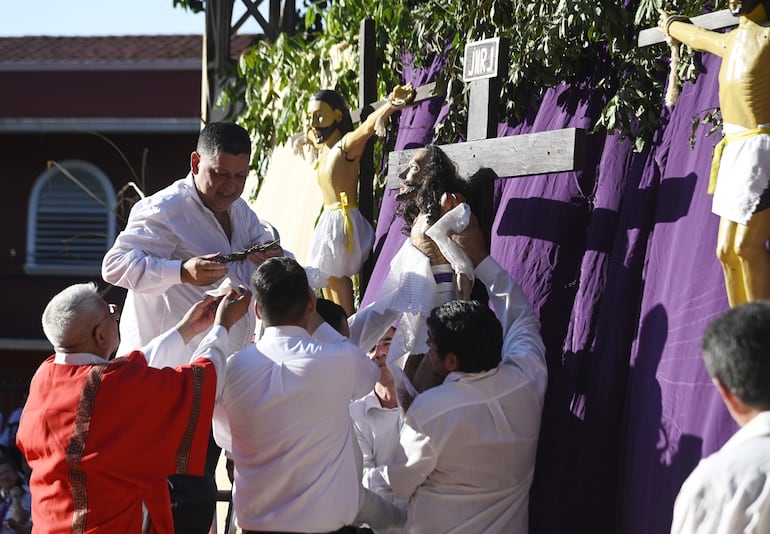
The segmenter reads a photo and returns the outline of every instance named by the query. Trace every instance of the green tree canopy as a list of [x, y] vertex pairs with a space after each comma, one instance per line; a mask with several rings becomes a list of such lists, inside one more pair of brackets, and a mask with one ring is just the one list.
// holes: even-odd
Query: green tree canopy
[[[408, 50], [417, 66], [430, 64], [437, 56], [445, 59], [445, 67], [438, 83], [446, 91], [450, 113], [437, 130], [438, 142], [455, 142], [464, 134], [467, 95], [461, 82], [463, 43], [498, 35], [510, 41], [510, 63], [507, 78], [502, 86], [499, 120], [516, 122], [536, 103], [546, 89], [562, 83], [590, 80], [604, 96], [605, 106], [594, 128], [634, 138], [637, 149], [643, 148], [657, 126], [661, 110], [666, 50], [660, 45], [640, 49], [636, 45], [638, 30], [655, 25], [662, 0], [643, 0], [630, 5], [606, 0], [559, 0], [551, 2], [526, 2], [514, 0], [391, 0], [385, 3], [368, 0], [309, 0], [301, 26], [293, 36], [281, 35], [274, 43], [260, 42], [241, 57], [237, 70], [241, 80], [225, 93], [224, 104], [243, 98], [247, 104], [237, 120], [250, 131], [256, 142], [254, 166], [261, 178], [266, 171], [272, 148], [305, 129], [304, 111], [309, 95], [321, 88], [333, 88], [346, 97], [353, 108], [367, 103], [357, 102], [358, 30], [361, 19], [373, 18], [376, 30], [379, 95], [384, 96], [401, 78], [403, 53]], [[664, 6], [670, 11], [693, 15], [721, 7], [698, 0], [686, 4], [682, 1]], [[693, 76], [692, 62], [685, 57], [681, 67], [687, 76]]]

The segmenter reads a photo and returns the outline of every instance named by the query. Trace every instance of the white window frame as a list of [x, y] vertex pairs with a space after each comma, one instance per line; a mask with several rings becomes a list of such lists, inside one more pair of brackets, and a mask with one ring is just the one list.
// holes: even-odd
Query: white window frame
[[[33, 187], [28, 208], [26, 261], [24, 265], [24, 272], [31, 275], [51, 275], [100, 276], [101, 260], [89, 259], [81, 260], [73, 259], [59, 263], [48, 260], [39, 261], [38, 227], [41, 204], [46, 186], [50, 180], [64, 173], [56, 166], [51, 166], [38, 177]], [[68, 180], [75, 189], [82, 193], [83, 204], [72, 203], [72, 197], [68, 197], [67, 201], [57, 206], [56, 211], [62, 214], [62, 223], [66, 224], [67, 216], [76, 213], [87, 213], [97, 216], [106, 215], [105, 226], [95, 227], [85, 232], [79, 231], [83, 235], [104, 237], [102, 256], [107, 251], [114, 241], [116, 226], [114, 209], [116, 196], [115, 191], [108, 177], [95, 165], [81, 160], [65, 160], [58, 164], [76, 177], [78, 173], [86, 173], [96, 181], [102, 191], [93, 191], [107, 206], [101, 206], [85, 191], [73, 181]], [[74, 237], [77, 231], [73, 231]], [[78, 251], [77, 246], [73, 250]]]

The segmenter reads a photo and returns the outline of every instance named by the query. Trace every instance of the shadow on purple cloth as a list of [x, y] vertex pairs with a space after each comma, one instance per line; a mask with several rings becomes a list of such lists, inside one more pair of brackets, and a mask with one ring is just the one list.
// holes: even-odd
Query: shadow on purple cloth
[[[715, 255], [718, 216], [711, 214], [711, 197], [706, 194], [711, 151], [719, 136], [704, 137], [707, 128], [700, 127], [695, 150], [689, 149], [690, 117], [717, 104], [718, 58], [703, 55], [704, 72], [695, 85], [686, 85], [675, 108], [663, 112], [663, 124], [650, 151], [634, 154], [631, 141], [594, 133], [588, 139], [584, 171], [496, 180], [493, 198], [495, 215], [490, 246], [492, 256], [522, 285], [542, 323], [550, 375], [531, 501], [530, 531], [537, 534], [558, 532], [615, 533], [668, 533], [674, 499], [682, 483], [701, 458], [717, 449], [737, 430], [708, 378], [700, 356], [700, 339], [706, 323], [727, 307], [721, 269]], [[569, 127], [591, 128], [605, 100], [586, 83], [548, 89], [537, 108], [520, 122], [499, 125], [499, 137]], [[396, 252], [406, 238], [395, 215], [395, 191], [385, 192], [374, 239], [376, 263], [362, 303], [374, 301]], [[433, 141], [433, 128], [445, 113], [436, 99], [403, 111], [397, 141], [397, 149], [424, 145]], [[406, 70], [407, 80], [418, 86], [432, 80], [438, 66], [422, 71]]]

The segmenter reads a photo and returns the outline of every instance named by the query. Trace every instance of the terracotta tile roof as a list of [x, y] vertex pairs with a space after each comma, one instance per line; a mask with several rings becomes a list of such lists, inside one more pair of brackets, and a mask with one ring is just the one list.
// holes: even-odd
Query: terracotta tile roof
[[[147, 62], [177, 60], [201, 60], [202, 35], [159, 35], [139, 36], [126, 36], [78, 37], [56, 37], [44, 36], [10, 37], [0, 38], [0, 63], [58, 63]], [[236, 35], [231, 45], [232, 57], [237, 57], [249, 44], [255, 35]]]

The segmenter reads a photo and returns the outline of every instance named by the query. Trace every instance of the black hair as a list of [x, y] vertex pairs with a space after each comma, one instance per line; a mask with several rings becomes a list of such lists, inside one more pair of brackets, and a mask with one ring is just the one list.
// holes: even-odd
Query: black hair
[[342, 333], [339, 328], [343, 323], [347, 325], [347, 315], [343, 307], [330, 300], [323, 298], [316, 298], [316, 310], [321, 317], [331, 326], [340, 333]]
[[243, 128], [235, 123], [227, 122], [212, 122], [205, 126], [200, 132], [197, 144], [197, 152], [212, 155], [220, 153], [226, 153], [234, 155], [244, 154], [251, 155], [251, 141], [248, 132]]
[[353, 123], [348, 105], [342, 96], [334, 90], [326, 89], [315, 92], [311, 97], [311, 100], [317, 100], [327, 104], [333, 109], [342, 111], [342, 118], [339, 125], [340, 134], [343, 135], [353, 130]]
[[758, 409], [770, 409], [770, 301], [756, 301], [733, 308], [725, 312], [706, 327], [702, 342], [702, 348], [705, 365], [710, 375], [717, 380], [746, 405]]
[[295, 324], [303, 318], [307, 308], [310, 297], [310, 290], [305, 270], [293, 259], [285, 257], [274, 257], [268, 259], [258, 267], [252, 277], [252, 283], [256, 303], [263, 322], [268, 326]]
[[502, 342], [503, 337], [501, 324], [489, 307], [477, 301], [454, 300], [433, 309], [427, 321], [428, 331], [442, 362], [450, 351], [458, 358], [458, 371], [472, 373], [493, 369], [501, 362]]

